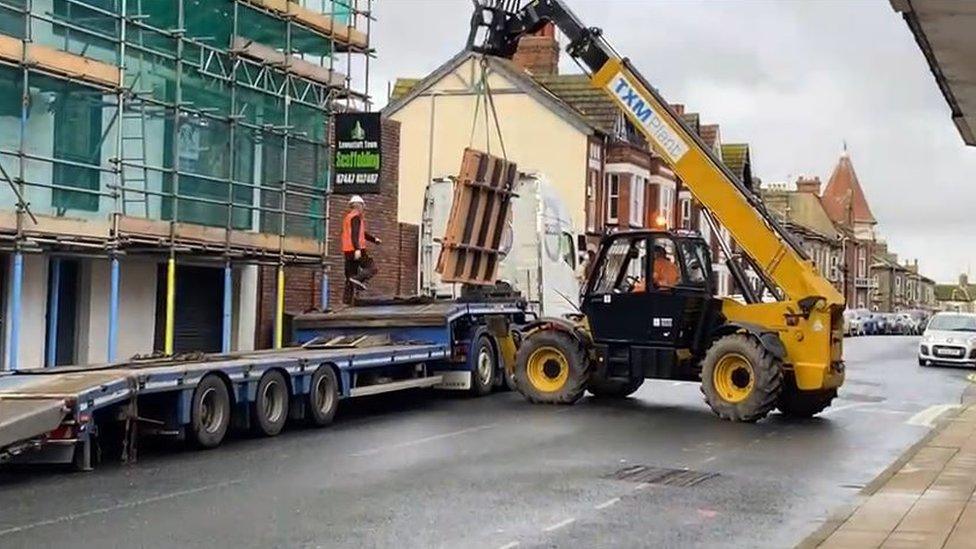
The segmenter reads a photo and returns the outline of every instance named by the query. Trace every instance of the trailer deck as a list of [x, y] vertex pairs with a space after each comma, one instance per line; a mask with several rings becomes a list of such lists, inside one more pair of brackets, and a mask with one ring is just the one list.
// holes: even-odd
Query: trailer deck
[[[217, 376], [226, 388], [226, 415], [234, 418], [235, 426], [252, 429], [259, 427], [272, 436], [257, 418], [262, 406], [276, 405], [267, 392], [268, 375], [287, 386], [286, 393], [279, 393], [275, 420], [315, 418], [315, 398], [335, 400], [424, 387], [469, 389], [475, 363], [468, 350], [489, 336], [485, 328], [488, 318], [502, 318], [507, 323], [522, 321], [524, 309], [513, 303], [408, 302], [375, 304], [328, 313], [313, 313], [295, 318], [293, 339], [303, 346], [273, 350], [136, 359], [118, 363], [15, 371], [0, 375], [0, 462], [73, 463], [80, 469], [91, 468], [91, 444], [99, 437], [98, 424], [114, 423], [134, 438], [135, 429], [187, 437], [191, 428], [199, 429], [202, 401], [198, 389], [206, 378]], [[322, 393], [323, 370], [329, 370], [332, 384]], [[496, 353], [492, 369], [499, 370]]]

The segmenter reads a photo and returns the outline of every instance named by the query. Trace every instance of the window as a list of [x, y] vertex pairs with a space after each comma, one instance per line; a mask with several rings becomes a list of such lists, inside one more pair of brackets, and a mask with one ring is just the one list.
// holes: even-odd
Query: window
[[589, 175], [587, 183], [586, 196], [586, 224], [588, 232], [596, 232], [596, 193], [598, 182], [599, 172], [595, 170], [589, 170]]
[[624, 291], [633, 281], [645, 277], [644, 269], [646, 265], [646, 240], [642, 238], [633, 239], [627, 238], [618, 238], [607, 248], [599, 271], [596, 275], [591, 292], [597, 294], [618, 293]]
[[829, 279], [833, 281], [839, 280], [839, 261], [837, 256], [832, 254], [830, 258], [830, 264]]
[[711, 272], [711, 266], [709, 258], [708, 247], [702, 243], [695, 243], [692, 241], [681, 241], [681, 245], [682, 257], [685, 269], [685, 279], [686, 283], [697, 285], [705, 285], [708, 281], [706, 274]]
[[680, 224], [681, 228], [687, 229], [691, 229], [691, 201], [689, 198], [681, 199], [681, 214], [680, 212], [681, 219]]
[[866, 250], [862, 247], [858, 247], [857, 253], [858, 257], [858, 266], [857, 277], [863, 277], [867, 276], [866, 259]]
[[673, 188], [661, 186], [660, 188], [659, 201], [659, 214], [664, 220], [663, 227], [667, 228], [671, 226], [673, 218], [673, 212], [675, 197], [675, 192]]
[[618, 223], [619, 201], [619, 176], [616, 174], [607, 174], [607, 223]]
[[900, 293], [902, 284], [901, 285], [902, 280], [901, 277], [896, 276], [895, 279], [895, 290], [896, 294]]
[[644, 200], [645, 178], [635, 175], [631, 178], [630, 199], [630, 225], [636, 227], [642, 227], [644, 223]]

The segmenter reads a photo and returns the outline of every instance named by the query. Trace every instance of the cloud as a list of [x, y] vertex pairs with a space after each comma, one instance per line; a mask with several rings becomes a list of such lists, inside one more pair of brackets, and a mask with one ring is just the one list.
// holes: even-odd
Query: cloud
[[[923, 272], [939, 280], [953, 280], [976, 259], [976, 215], [976, 147], [965, 147], [950, 120], [947, 107], [907, 26], [886, 2], [788, 2], [766, 1], [730, 2], [615, 0], [566, 0], [588, 25], [599, 26], [616, 49], [629, 58], [669, 101], [684, 103], [707, 123], [720, 123], [724, 141], [751, 143], [755, 173], [765, 181], [783, 180], [801, 174], [819, 175], [825, 183], [846, 140], [856, 169], [878, 223], [880, 234], [903, 259], [918, 257]], [[372, 67], [372, 91], [379, 105], [385, 104], [386, 83], [400, 76], [424, 76], [464, 46], [471, 9], [469, 0], [384, 0], [374, 3], [377, 17], [373, 37], [379, 55]]]

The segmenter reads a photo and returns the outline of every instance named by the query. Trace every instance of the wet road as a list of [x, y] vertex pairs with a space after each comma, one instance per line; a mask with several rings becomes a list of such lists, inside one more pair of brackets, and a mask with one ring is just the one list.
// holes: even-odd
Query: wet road
[[[476, 400], [419, 394], [354, 403], [341, 409], [336, 425], [326, 430], [294, 429], [272, 440], [238, 438], [209, 453], [163, 448], [144, 453], [136, 466], [109, 465], [85, 474], [11, 472], [0, 474], [0, 547], [515, 547], [788, 547], [803, 539], [835, 510], [856, 500], [858, 491], [926, 433], [936, 405], [958, 403], [969, 371], [917, 367], [914, 352], [916, 337], [850, 339], [846, 348], [848, 380], [834, 406], [819, 419], [791, 422], [776, 414], [752, 426], [720, 422], [705, 407], [695, 383], [647, 382], [633, 398], [611, 404], [587, 399], [573, 407], [530, 406], [515, 394], [503, 393]], [[651, 468], [691, 470], [701, 475], [668, 476]]]

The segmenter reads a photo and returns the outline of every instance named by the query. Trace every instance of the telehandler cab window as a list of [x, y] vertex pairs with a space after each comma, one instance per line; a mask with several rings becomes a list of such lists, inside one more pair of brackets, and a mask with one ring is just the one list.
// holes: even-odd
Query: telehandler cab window
[[705, 286], [708, 284], [708, 277], [711, 272], [711, 268], [709, 251], [706, 245], [701, 242], [689, 240], [683, 240], [679, 244], [685, 269], [685, 283], [690, 285]]
[[592, 292], [596, 294], [619, 293], [626, 293], [631, 291], [636, 283], [644, 277], [646, 264], [646, 239], [633, 239], [621, 238], [614, 241], [606, 251], [598, 276], [593, 285]]

